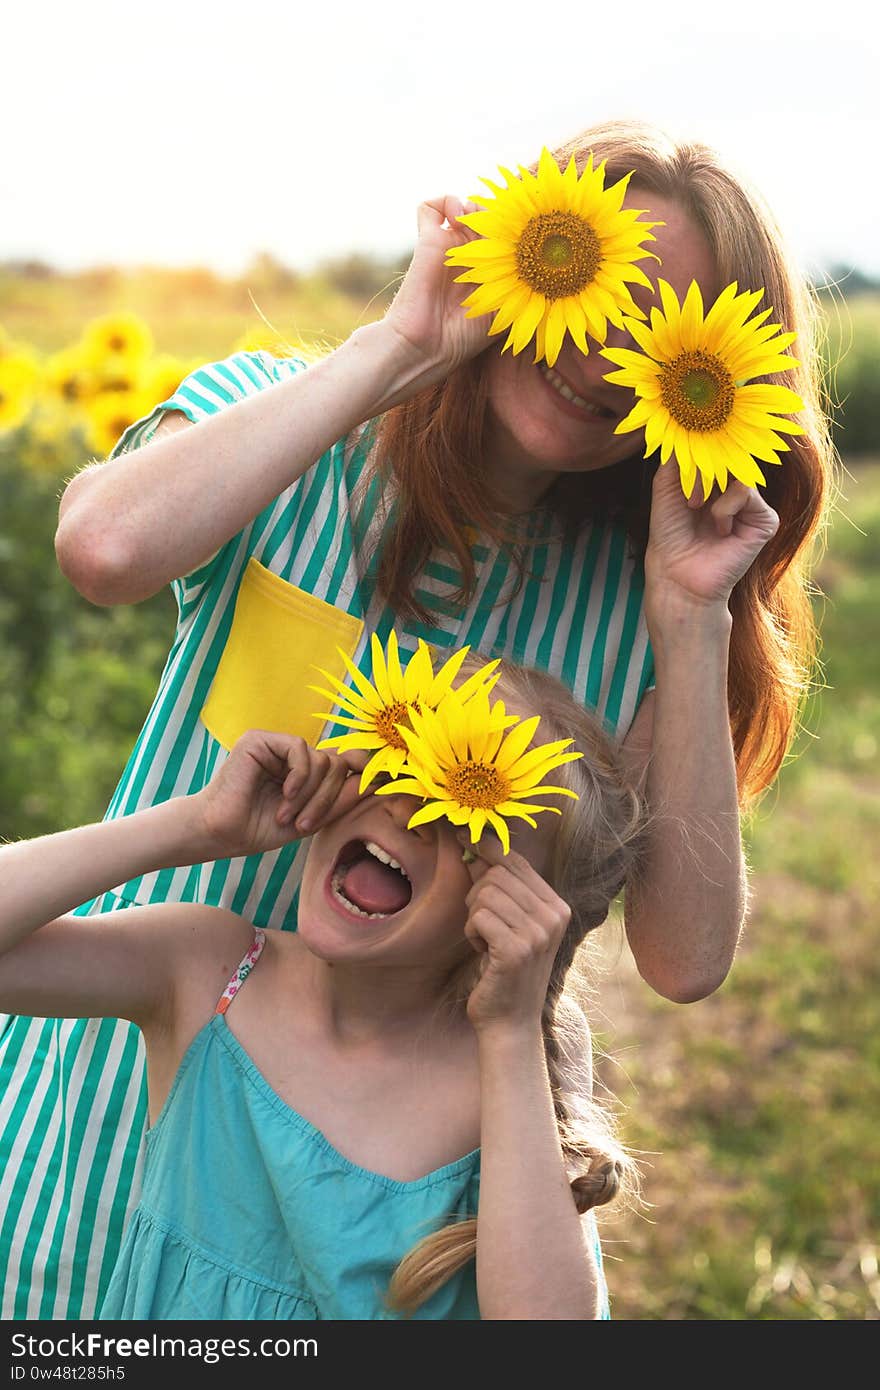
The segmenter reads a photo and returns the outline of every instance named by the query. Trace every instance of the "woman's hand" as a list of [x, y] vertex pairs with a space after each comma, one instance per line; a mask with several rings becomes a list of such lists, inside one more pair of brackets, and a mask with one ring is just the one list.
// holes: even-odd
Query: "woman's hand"
[[276, 849], [317, 829], [347, 811], [359, 798], [359, 777], [368, 756], [360, 752], [332, 753], [315, 750], [300, 737], [251, 729], [240, 737], [208, 785], [193, 797], [209, 844], [215, 846], [215, 857], [247, 855]]
[[421, 364], [434, 371], [419, 386], [425, 386], [442, 379], [489, 345], [488, 329], [492, 315], [468, 318], [460, 303], [475, 286], [456, 283], [457, 269], [444, 264], [446, 251], [478, 236], [456, 219], [461, 213], [477, 211], [477, 206], [447, 195], [421, 204], [418, 210], [418, 239], [413, 258], [398, 292], [385, 316], [384, 323]]
[[699, 607], [726, 607], [732, 589], [779, 527], [779, 518], [756, 490], [732, 479], [723, 493], [713, 491], [708, 500], [701, 500], [699, 480], [690, 501], [683, 494], [677, 467], [672, 463], [659, 467], [654, 479], [649, 541], [645, 559], [646, 607], [649, 618], [671, 600]]
[[[469, 867], [474, 883], [465, 901], [469, 911], [464, 933], [474, 949], [482, 954], [480, 979], [468, 997], [467, 1012], [472, 1024], [479, 1034], [504, 1030], [539, 1029], [553, 963], [571, 916], [569, 908], [521, 855], [513, 851], [504, 856], [499, 840], [487, 832], [477, 847], [478, 858]], [[469, 837], [461, 836], [462, 845], [469, 844]]]

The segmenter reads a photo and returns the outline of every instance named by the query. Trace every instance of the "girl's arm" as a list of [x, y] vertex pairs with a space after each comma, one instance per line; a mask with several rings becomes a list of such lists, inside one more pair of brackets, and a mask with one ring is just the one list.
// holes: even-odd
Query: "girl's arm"
[[[306, 808], [316, 827], [349, 807], [359, 797], [358, 756], [319, 753], [294, 736], [250, 731], [240, 739], [207, 788], [193, 796], [174, 799], [133, 815], [0, 848], [0, 1010], [42, 1017], [123, 1017], [143, 1025], [168, 1007], [180, 958], [200, 935], [197, 918], [219, 911], [190, 904], [167, 904], [132, 908], [91, 918], [72, 915], [73, 908], [129, 879], [151, 871], [275, 849], [298, 837], [293, 821]], [[192, 930], [179, 930], [186, 918]]]
[[76, 588], [95, 604], [139, 603], [172, 580], [195, 570], [315, 463], [329, 447], [361, 424], [444, 377], [488, 344], [485, 318], [467, 319], [459, 304], [466, 293], [444, 263], [446, 249], [476, 235], [454, 221], [464, 205], [447, 197], [419, 208], [419, 239], [410, 269], [383, 321], [358, 328], [340, 348], [302, 372], [187, 428], [180, 415], [163, 426], [148, 445], [75, 475], [62, 499], [55, 546], [60, 567]]
[[640, 973], [661, 995], [678, 1002], [691, 1002], [709, 995], [724, 981], [732, 962], [746, 911], [746, 873], [741, 841], [736, 772], [728, 709], [727, 666], [731, 618], [727, 603], [733, 586], [777, 529], [778, 517], [756, 492], [734, 482], [708, 506], [698, 507], [684, 499], [675, 467], [660, 467], [655, 478], [650, 540], [646, 560], [646, 615], [655, 658], [656, 690], [644, 703], [623, 747], [633, 769], [641, 762], [652, 819], [644, 873], [626, 889], [625, 921], [628, 939]]
[[545, 1057], [541, 1018], [553, 961], [571, 914], [567, 906], [515, 851], [504, 857], [500, 847], [484, 835], [474, 873], [480, 875], [468, 898], [467, 936], [485, 960], [481, 978], [468, 1000], [468, 1014], [477, 1032], [481, 1087], [481, 1172], [476, 1261], [477, 1291], [483, 1319], [527, 1320], [592, 1319], [599, 1317], [599, 1276], [590, 1235], [575, 1206], [560, 1142]]
[[208, 846], [187, 798], [168, 802], [131, 816], [4, 846], [0, 852], [0, 1009], [40, 1017], [122, 1017], [144, 1024], [169, 996], [168, 954], [156, 950], [156, 939], [199, 908], [181, 904], [134, 908], [96, 918], [69, 915], [74, 907], [135, 876], [156, 869], [201, 862]]

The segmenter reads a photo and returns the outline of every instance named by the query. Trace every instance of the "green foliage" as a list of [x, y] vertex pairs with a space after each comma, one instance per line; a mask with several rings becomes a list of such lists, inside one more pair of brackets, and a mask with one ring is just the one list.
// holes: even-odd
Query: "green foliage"
[[603, 1065], [604, 1078], [623, 1106], [625, 1140], [644, 1155], [647, 1211], [600, 1222], [612, 1253], [609, 1274], [615, 1316], [636, 1319], [877, 1319], [880, 1315], [877, 1234], [880, 1224], [880, 962], [876, 942], [880, 886], [880, 660], [875, 638], [880, 600], [880, 464], [855, 467], [847, 481], [819, 573], [826, 687], [812, 700], [796, 754], [748, 827], [747, 848], [753, 874], [749, 924], [727, 983], [710, 998], [686, 1009], [656, 998], [637, 978], [630, 958], [622, 954], [601, 994], [609, 1050], [620, 1060]]
[[101, 818], [150, 705], [174, 631], [175, 609], [168, 592], [134, 608], [98, 609], [82, 598], [59, 572], [52, 544], [63, 483], [85, 462], [82, 442], [72, 435], [42, 446], [23, 431], [0, 435], [0, 640], [4, 656], [0, 668], [0, 724], [5, 752], [0, 762], [0, 838], [24, 838]]
[[828, 331], [825, 355], [828, 371], [828, 393], [835, 408], [833, 437], [839, 451], [848, 456], [876, 453], [880, 444], [880, 396], [877, 389], [877, 365], [880, 360], [880, 297], [876, 293], [861, 295], [850, 300], [838, 300], [827, 296], [825, 303]]

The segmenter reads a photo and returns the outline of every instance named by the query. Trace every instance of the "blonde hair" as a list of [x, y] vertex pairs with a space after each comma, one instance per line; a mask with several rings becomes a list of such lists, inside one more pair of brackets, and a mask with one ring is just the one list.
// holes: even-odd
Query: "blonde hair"
[[[722, 286], [735, 280], [741, 290], [765, 289], [762, 307], [772, 307], [774, 321], [797, 334], [796, 365], [773, 378], [794, 390], [805, 402], [799, 420], [806, 433], [793, 439], [780, 467], [767, 466], [763, 494], [780, 519], [778, 530], [733, 589], [728, 702], [741, 806], [745, 806], [772, 782], [791, 744], [816, 663], [817, 639], [809, 579], [815, 539], [822, 535], [830, 506], [835, 460], [825, 413], [820, 353], [821, 321], [816, 293], [794, 265], [775, 222], [759, 195], [723, 164], [713, 149], [696, 142], [677, 143], [662, 131], [638, 122], [616, 121], [586, 129], [554, 153], [561, 163], [573, 156], [580, 172], [591, 151], [596, 161], [606, 161], [609, 183], [632, 172], [632, 187], [649, 211], [652, 191], [677, 201], [706, 236]], [[440, 546], [453, 552], [463, 580], [455, 601], [466, 605], [474, 591], [477, 573], [465, 536], [468, 524], [502, 544], [509, 543], [509, 524], [493, 507], [481, 466], [487, 409], [486, 354], [481, 354], [441, 382], [388, 411], [375, 426], [375, 457], [381, 473], [394, 476], [399, 495], [395, 516], [380, 538], [378, 586], [396, 614], [424, 616], [414, 590], [415, 579], [429, 553]], [[652, 480], [658, 460], [642, 460], [640, 445], [626, 464], [561, 476], [543, 499], [575, 530], [595, 516], [621, 521], [641, 553], [647, 542]], [[514, 551], [521, 577], [525, 569], [522, 554]]]
[[[580, 1003], [566, 987], [576, 955], [586, 935], [605, 920], [611, 902], [638, 866], [644, 838], [644, 815], [639, 795], [622, 774], [615, 746], [596, 716], [576, 703], [567, 687], [553, 676], [503, 660], [496, 695], [514, 698], [524, 709], [540, 714], [537, 742], [568, 738], [584, 756], [553, 771], [554, 780], [579, 794], [577, 802], [565, 798], [546, 879], [571, 909], [571, 917], [554, 962], [542, 1015], [542, 1028], [548, 1073], [563, 1154], [570, 1174], [574, 1203], [580, 1214], [614, 1199], [621, 1188], [632, 1192], [637, 1186], [635, 1165], [617, 1140], [612, 1112], [592, 1095], [592, 1047], [584, 1054], [586, 1022]], [[389, 1285], [388, 1303], [395, 1311], [412, 1312], [476, 1254], [477, 1220], [473, 1218], [448, 1226], [424, 1238], [400, 1262]], [[476, 966], [470, 962], [451, 982], [450, 995], [462, 1006], [476, 980]], [[483, 664], [484, 659], [469, 652], [461, 669], [463, 675]]]

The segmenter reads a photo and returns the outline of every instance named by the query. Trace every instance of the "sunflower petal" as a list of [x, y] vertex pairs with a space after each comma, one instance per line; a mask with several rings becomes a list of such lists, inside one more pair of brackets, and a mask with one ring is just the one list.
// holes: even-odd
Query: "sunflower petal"
[[431, 822], [447, 815], [449, 811], [453, 808], [451, 803], [440, 801], [430, 801], [413, 814], [407, 823], [407, 829], [413, 829], [420, 825]]

